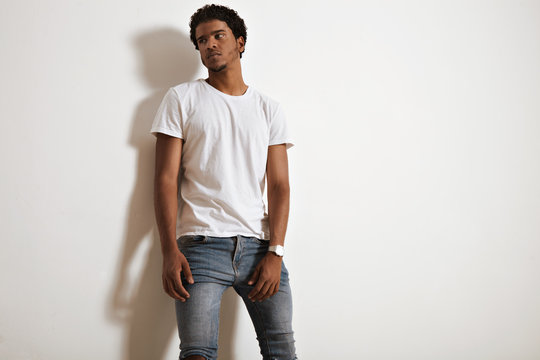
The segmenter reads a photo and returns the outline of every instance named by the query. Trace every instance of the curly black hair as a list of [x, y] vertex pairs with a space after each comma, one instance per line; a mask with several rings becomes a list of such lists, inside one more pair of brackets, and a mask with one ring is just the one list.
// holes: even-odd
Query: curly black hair
[[[206, 5], [196, 11], [192, 16], [189, 24], [190, 28], [190, 38], [198, 51], [199, 49], [195, 36], [196, 27], [201, 23], [208, 21], [217, 19], [226, 22], [228, 26], [232, 31], [232, 32], [237, 40], [242, 35], [245, 44], [247, 40], [247, 29], [243, 19], [238, 14], [236, 11], [225, 6], [221, 5], [212, 4], [210, 5]], [[240, 53], [240, 57], [245, 50]]]

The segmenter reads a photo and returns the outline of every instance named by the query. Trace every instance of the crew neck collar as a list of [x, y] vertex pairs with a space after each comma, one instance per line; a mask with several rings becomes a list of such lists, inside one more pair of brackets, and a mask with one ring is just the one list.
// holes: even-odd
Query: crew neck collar
[[228, 99], [242, 99], [248, 97], [251, 93], [251, 91], [252, 87], [248, 85], [248, 87], [244, 94], [240, 95], [233, 95], [227, 94], [219, 90], [208, 83], [205, 79], [201, 78], [198, 80], [201, 81], [208, 88], [213, 92], [214, 92]]

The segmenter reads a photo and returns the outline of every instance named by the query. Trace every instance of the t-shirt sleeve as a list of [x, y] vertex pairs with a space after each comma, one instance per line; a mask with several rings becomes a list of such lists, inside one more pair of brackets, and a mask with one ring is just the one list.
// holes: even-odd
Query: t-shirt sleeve
[[162, 101], [158, 109], [152, 124], [150, 132], [152, 135], [157, 136], [156, 132], [163, 133], [175, 137], [183, 139], [184, 138], [182, 122], [182, 114], [181, 105], [177, 93], [173, 88], [169, 88]]
[[278, 104], [276, 111], [270, 123], [269, 146], [273, 145], [286, 143], [286, 149], [288, 149], [295, 145], [294, 144], [292, 139], [290, 136], [287, 120], [281, 105]]

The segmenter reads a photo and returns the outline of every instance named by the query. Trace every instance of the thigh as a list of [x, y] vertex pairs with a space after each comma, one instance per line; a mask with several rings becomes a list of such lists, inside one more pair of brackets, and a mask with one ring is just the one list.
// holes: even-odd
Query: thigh
[[190, 296], [185, 303], [175, 299], [175, 305], [178, 330], [180, 341], [180, 359], [193, 355], [200, 355], [204, 356], [208, 359], [215, 359], [217, 355], [218, 342], [219, 314], [222, 295], [227, 286], [216, 283], [208, 282], [196, 282], [193, 284], [184, 285]]
[[186, 302], [175, 301], [176, 314], [180, 341], [180, 359], [193, 355], [201, 355], [208, 359], [213, 359], [217, 358], [219, 319], [220, 304], [223, 292], [231, 285], [234, 279], [231, 257], [233, 241], [229, 238], [217, 238], [201, 235], [184, 235], [177, 240], [180, 251], [185, 255], [194, 279], [194, 284], [189, 284], [182, 273], [182, 284], [190, 295]]
[[[219, 238], [202, 235], [183, 235], [177, 241], [179, 250], [183, 253], [187, 260], [195, 282], [212, 282], [224, 285], [232, 285], [235, 276], [231, 258], [234, 251], [234, 240], [231, 238]], [[182, 282], [185, 287], [187, 282], [182, 272]]]
[[[249, 293], [254, 287], [247, 285], [248, 276], [244, 276], [245, 281], [239, 281], [235, 282], [234, 287], [236, 291], [242, 298], [245, 304], [255, 328], [263, 359], [268, 360], [272, 359], [287, 360], [296, 359], [295, 349], [292, 325], [292, 295], [289, 280], [289, 274], [284, 262], [282, 266], [279, 289], [277, 293], [269, 298], [261, 302], [252, 302], [248, 297]], [[247, 272], [251, 274], [258, 261], [264, 256], [265, 252], [255, 251], [253, 253], [256, 259], [248, 262], [252, 264]]]

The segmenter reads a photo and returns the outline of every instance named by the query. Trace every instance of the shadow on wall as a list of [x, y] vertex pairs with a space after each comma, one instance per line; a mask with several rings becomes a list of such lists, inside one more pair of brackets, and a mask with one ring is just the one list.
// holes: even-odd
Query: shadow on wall
[[[122, 359], [129, 360], [165, 359], [169, 344], [171, 340], [179, 345], [174, 306], [174, 300], [163, 291], [161, 276], [162, 259], [159, 235], [155, 223], [153, 200], [154, 151], [155, 139], [149, 132], [153, 119], [161, 101], [169, 87], [191, 80], [198, 71], [200, 62], [199, 54], [187, 35], [171, 27], [138, 34], [134, 37], [133, 42], [140, 65], [139, 72], [143, 81], [155, 91], [147, 98], [142, 100], [135, 111], [128, 143], [138, 152], [136, 178], [127, 212], [122, 253], [117, 265], [116, 278], [106, 305], [106, 316], [110, 321], [122, 325], [124, 332]], [[220, 326], [219, 359], [232, 359], [233, 339], [238, 301], [230, 292], [225, 292], [222, 304], [222, 320]], [[144, 244], [150, 233], [152, 240], [141, 272], [137, 274], [135, 283], [130, 290], [128, 272], [138, 250]]]

